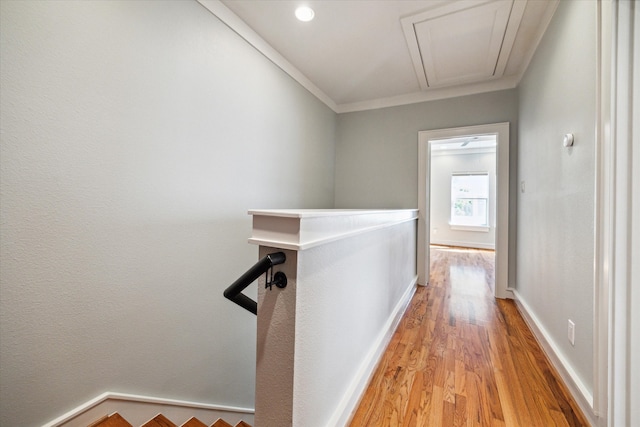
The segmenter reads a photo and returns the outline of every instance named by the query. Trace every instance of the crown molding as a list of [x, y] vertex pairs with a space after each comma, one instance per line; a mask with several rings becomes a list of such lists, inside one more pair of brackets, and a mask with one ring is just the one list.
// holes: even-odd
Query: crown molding
[[[392, 107], [470, 95], [516, 88], [524, 74], [536, 50], [531, 48], [529, 55], [525, 59], [517, 74], [503, 77], [495, 80], [418, 91], [401, 95], [349, 103], [338, 104], [318, 87], [296, 67], [286, 59], [232, 11], [219, 0], [196, 0], [200, 4], [274, 64], [286, 73], [337, 114], [370, 110]], [[536, 49], [558, 6], [559, 0], [550, 0], [551, 6], [547, 8], [540, 26], [542, 30], [537, 33], [534, 44]]]
[[442, 88], [432, 89], [396, 96], [345, 104], [341, 104], [337, 106], [337, 113], [344, 113], [386, 108], [450, 98], [503, 90], [512, 89], [516, 87], [520, 79], [516, 76], [511, 76], [490, 81]]

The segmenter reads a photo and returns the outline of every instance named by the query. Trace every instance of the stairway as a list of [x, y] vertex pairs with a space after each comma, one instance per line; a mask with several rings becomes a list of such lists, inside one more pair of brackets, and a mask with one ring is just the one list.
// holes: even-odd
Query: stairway
[[[219, 419], [210, 426], [193, 417], [180, 426], [178, 426], [161, 414], [160, 414], [155, 417], [140, 427], [234, 427], [230, 424], [221, 419]], [[106, 416], [89, 425], [88, 427], [134, 427], [129, 422], [124, 419], [121, 415], [116, 412], [112, 415]], [[243, 421], [239, 421], [235, 426], [236, 427], [252, 427]]]

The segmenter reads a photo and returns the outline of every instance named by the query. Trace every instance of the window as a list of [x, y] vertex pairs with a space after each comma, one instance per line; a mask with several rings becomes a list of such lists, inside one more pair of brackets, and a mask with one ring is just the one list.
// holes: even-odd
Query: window
[[451, 216], [450, 225], [454, 228], [457, 226], [461, 226], [465, 229], [479, 228], [488, 231], [489, 223], [488, 213], [489, 185], [489, 177], [488, 173], [453, 173], [451, 179]]

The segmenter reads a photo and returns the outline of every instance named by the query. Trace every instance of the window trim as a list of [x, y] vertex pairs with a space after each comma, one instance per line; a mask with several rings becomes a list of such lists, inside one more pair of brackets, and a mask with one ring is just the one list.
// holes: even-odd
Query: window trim
[[463, 225], [461, 225], [449, 223], [449, 226], [451, 230], [465, 231], [482, 232], [488, 233], [490, 231], [490, 227], [488, 226]]
[[[491, 176], [490, 171], [471, 171], [467, 172], [454, 172], [451, 174], [450, 195], [451, 202], [449, 218], [449, 226], [451, 230], [483, 232], [489, 232], [491, 227], [491, 208], [490, 210], [491, 202]], [[486, 176], [488, 185], [486, 198], [479, 198], [482, 200], [486, 200], [486, 224], [478, 225], [461, 224], [453, 222], [452, 207], [453, 202], [452, 195], [452, 188], [453, 178], [456, 176]]]

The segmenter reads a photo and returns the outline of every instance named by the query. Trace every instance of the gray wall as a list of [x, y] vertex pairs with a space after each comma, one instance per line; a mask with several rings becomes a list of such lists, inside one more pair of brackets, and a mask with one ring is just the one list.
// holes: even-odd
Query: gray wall
[[416, 208], [418, 203], [418, 131], [429, 130], [504, 122], [510, 122], [510, 165], [509, 274], [509, 284], [515, 283], [515, 273], [517, 174], [517, 160], [518, 92], [514, 89], [383, 109], [342, 114], [338, 116], [336, 147], [335, 188], [335, 206], [339, 208]]
[[110, 391], [248, 407], [254, 406], [256, 317], [222, 298], [222, 290], [257, 260], [257, 248], [246, 243], [252, 228], [247, 208], [333, 207], [335, 114], [252, 48], [195, 1], [132, 2], [1, 1], [1, 188], [0, 426], [40, 425], [104, 392]]
[[[594, 209], [595, 140], [596, 2], [561, 2], [520, 86], [519, 179], [525, 181], [526, 192], [518, 195], [518, 261], [517, 290], [550, 335], [555, 344], [589, 390], [593, 388]], [[575, 348], [567, 340], [567, 319], [572, 319], [576, 324]], [[575, 146], [569, 149], [562, 147], [563, 134], [570, 132], [575, 134]]]
[[[434, 244], [442, 244], [466, 247], [489, 248], [495, 248], [495, 228], [496, 218], [495, 214], [496, 200], [496, 151], [488, 153], [460, 150], [446, 150], [442, 153], [432, 153], [431, 157], [430, 178], [430, 242]], [[452, 229], [450, 225], [451, 215], [451, 180], [452, 174], [458, 172], [489, 172], [489, 202], [488, 211], [489, 231], [472, 231]]]

